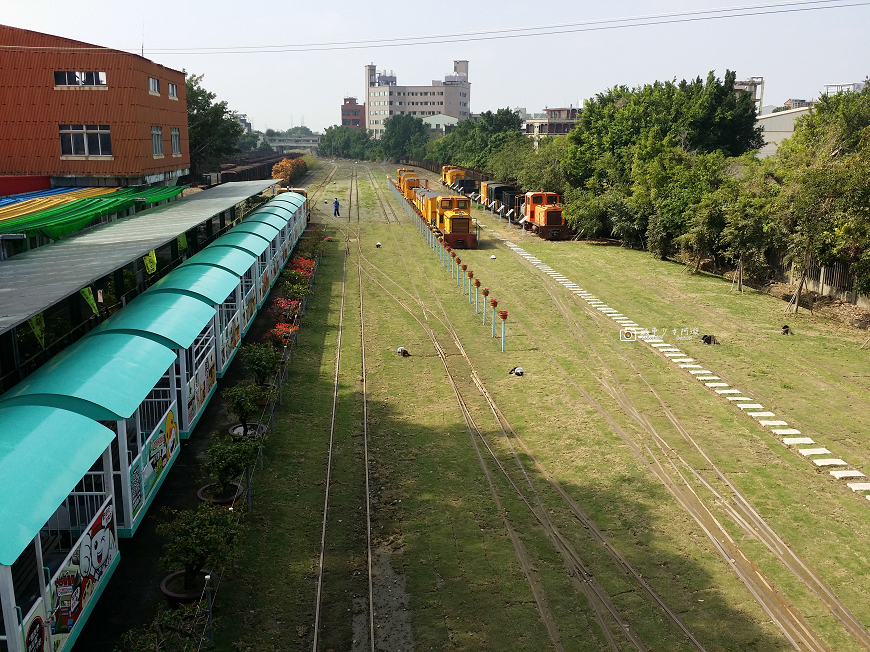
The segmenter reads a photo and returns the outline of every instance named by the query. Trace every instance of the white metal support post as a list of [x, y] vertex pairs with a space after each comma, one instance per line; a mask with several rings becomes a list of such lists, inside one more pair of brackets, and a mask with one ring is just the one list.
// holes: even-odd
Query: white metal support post
[[[106, 493], [111, 499], [114, 512], [117, 515], [117, 499], [114, 493], [113, 473], [111, 449], [109, 445], [104, 451], [102, 455], [104, 481], [108, 482], [106, 489]], [[113, 533], [116, 543], [118, 540], [117, 530], [118, 526], [118, 518], [113, 518]], [[129, 488], [129, 481], [126, 486]]]
[[[178, 349], [179, 371], [180, 393], [181, 398], [178, 408], [183, 426], [182, 428], [185, 432], [189, 432], [188, 413], [187, 408], [188, 398], [187, 394], [188, 390], [186, 360], [186, 349]], [[254, 293], [258, 292], [255, 286]], [[255, 279], [256, 284], [259, 279]]]
[[[133, 457], [127, 447], [126, 426], [126, 419], [117, 421], [119, 458], [121, 482], [122, 501], [124, 506], [124, 510], [122, 510], [124, 522], [122, 526], [132, 528], [133, 524], [132, 511], [132, 497], [130, 483], [130, 465]], [[133, 416], [138, 423], [138, 410]], [[118, 514], [119, 510], [116, 509], [114, 513]], [[141, 443], [141, 436], [137, 441]], [[114, 488], [113, 481], [110, 485]]]
[[[44, 602], [46, 613], [50, 614], [51, 606], [50, 596], [46, 579], [46, 572], [49, 570], [45, 567], [43, 557], [41, 545], [41, 534], [37, 533], [33, 541], [37, 565], [37, 573], [39, 582], [40, 594]], [[47, 621], [43, 627], [45, 639], [47, 644], [47, 649], [52, 650], [51, 632]]]
[[9, 652], [24, 652], [19, 619], [19, 612], [16, 607], [11, 572], [11, 566], [0, 565], [0, 605], [4, 622], [6, 638], [6, 646]]

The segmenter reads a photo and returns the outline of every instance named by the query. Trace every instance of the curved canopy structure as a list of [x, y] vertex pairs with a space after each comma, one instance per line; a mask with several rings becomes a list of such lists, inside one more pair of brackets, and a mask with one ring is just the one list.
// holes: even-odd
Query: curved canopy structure
[[257, 235], [264, 238], [269, 242], [273, 240], [280, 230], [280, 228], [277, 228], [265, 222], [258, 222], [246, 220], [234, 228], [232, 232], [241, 233], [249, 233]]
[[272, 226], [280, 231], [282, 229], [286, 226], [288, 220], [273, 212], [262, 212], [253, 214], [246, 218], [244, 223], [263, 223]]
[[233, 231], [222, 236], [208, 247], [230, 246], [245, 250], [257, 256], [263, 253], [269, 246], [270, 241], [260, 236], [249, 233], [238, 232], [234, 229]]
[[186, 295], [167, 292], [154, 292], [141, 295], [93, 331], [88, 337], [109, 333], [126, 333], [150, 339], [170, 348], [188, 349], [204, 328], [215, 316], [215, 309], [201, 300]]
[[46, 406], [71, 411], [93, 419], [114, 421], [130, 417], [153, 388], [177, 357], [173, 350], [153, 340], [126, 333], [110, 333], [84, 337], [62, 352], [10, 390], [0, 398], [0, 408], [16, 405]]
[[52, 407], [36, 406], [5, 406], [0, 402], [0, 422], [4, 425], [0, 440], [0, 524], [0, 565], [11, 566], [95, 462], [116, 436], [112, 431], [86, 416]]
[[222, 304], [239, 283], [239, 276], [223, 268], [198, 265], [181, 266], [146, 290], [145, 295], [164, 292], [181, 293], [201, 300], [211, 305]]
[[257, 256], [246, 250], [229, 246], [219, 246], [215, 243], [207, 247], [185, 262], [179, 267], [184, 267], [192, 265], [207, 265], [221, 268], [241, 276], [249, 269], [256, 260]]

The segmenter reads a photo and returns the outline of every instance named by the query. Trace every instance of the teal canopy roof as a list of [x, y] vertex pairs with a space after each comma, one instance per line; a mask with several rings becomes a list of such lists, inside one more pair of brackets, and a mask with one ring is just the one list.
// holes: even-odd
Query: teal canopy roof
[[112, 431], [93, 420], [79, 414], [51, 407], [33, 406], [4, 406], [0, 402], [0, 524], [0, 564], [11, 566], [116, 436]]
[[262, 222], [245, 221], [233, 228], [233, 232], [254, 234], [264, 238], [269, 242], [273, 240], [280, 230], [269, 224]]
[[269, 206], [278, 203], [290, 203], [297, 207], [302, 207], [307, 199], [303, 195], [296, 193], [281, 193], [264, 206]]
[[247, 272], [256, 260], [256, 256], [248, 251], [231, 247], [217, 246], [213, 243], [182, 264], [181, 267], [193, 265], [208, 265], [222, 268], [239, 276]]
[[145, 294], [165, 292], [178, 293], [183, 293], [210, 304], [214, 305], [223, 303], [240, 282], [239, 276], [219, 267], [211, 267], [200, 265], [180, 266], [148, 289]]
[[279, 230], [283, 229], [286, 225], [288, 221], [287, 219], [276, 214], [268, 212], [259, 213], [253, 214], [244, 220], [247, 223], [265, 223]]
[[235, 229], [233, 231], [222, 236], [210, 245], [210, 247], [221, 246], [230, 246], [242, 249], [248, 251], [256, 256], [258, 256], [268, 248], [270, 240], [264, 238], [253, 234], [240, 232]]
[[166, 292], [143, 293], [124, 308], [94, 330], [90, 336], [113, 332], [127, 333], [151, 339], [170, 348], [189, 348], [203, 329], [214, 317], [216, 309], [200, 300], [186, 295]]
[[0, 408], [15, 405], [39, 405], [72, 411], [95, 420], [117, 420], [130, 417], [154, 387], [176, 358], [173, 350], [153, 340], [126, 333], [107, 332], [103, 334], [87, 336], [63, 351], [0, 397]]

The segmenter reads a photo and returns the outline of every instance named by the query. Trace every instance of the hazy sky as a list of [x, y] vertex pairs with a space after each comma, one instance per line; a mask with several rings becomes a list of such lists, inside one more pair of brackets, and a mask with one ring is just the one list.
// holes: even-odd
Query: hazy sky
[[870, 74], [870, 2], [851, 0], [857, 7], [525, 38], [331, 51], [234, 54], [166, 54], [154, 50], [303, 44], [378, 39], [515, 28], [755, 4], [763, 0], [617, 0], [612, 2], [488, 0], [456, 3], [395, 1], [315, 2], [152, 0], [136, 3], [114, 0], [0, 0], [0, 23], [73, 38], [108, 47], [139, 50], [144, 40], [145, 56], [161, 64], [205, 76], [203, 84], [234, 109], [247, 114], [257, 129], [281, 129], [303, 123], [316, 131], [338, 122], [343, 95], [363, 96], [363, 66], [369, 62], [396, 73], [399, 84], [426, 84], [451, 72], [453, 59], [469, 59], [473, 112], [520, 106], [532, 111], [577, 102], [614, 85], [636, 85], [663, 79], [703, 77], [712, 69], [720, 76], [730, 67], [741, 77], [765, 77], [765, 104], [780, 104], [789, 98], [816, 98], [823, 84], [862, 81]]

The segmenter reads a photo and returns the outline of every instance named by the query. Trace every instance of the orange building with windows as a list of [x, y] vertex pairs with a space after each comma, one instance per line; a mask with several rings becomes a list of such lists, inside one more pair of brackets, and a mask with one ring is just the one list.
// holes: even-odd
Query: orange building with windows
[[0, 177], [50, 177], [52, 186], [124, 186], [154, 184], [174, 185], [179, 177], [190, 172], [185, 75], [137, 55], [46, 34], [0, 25]]

